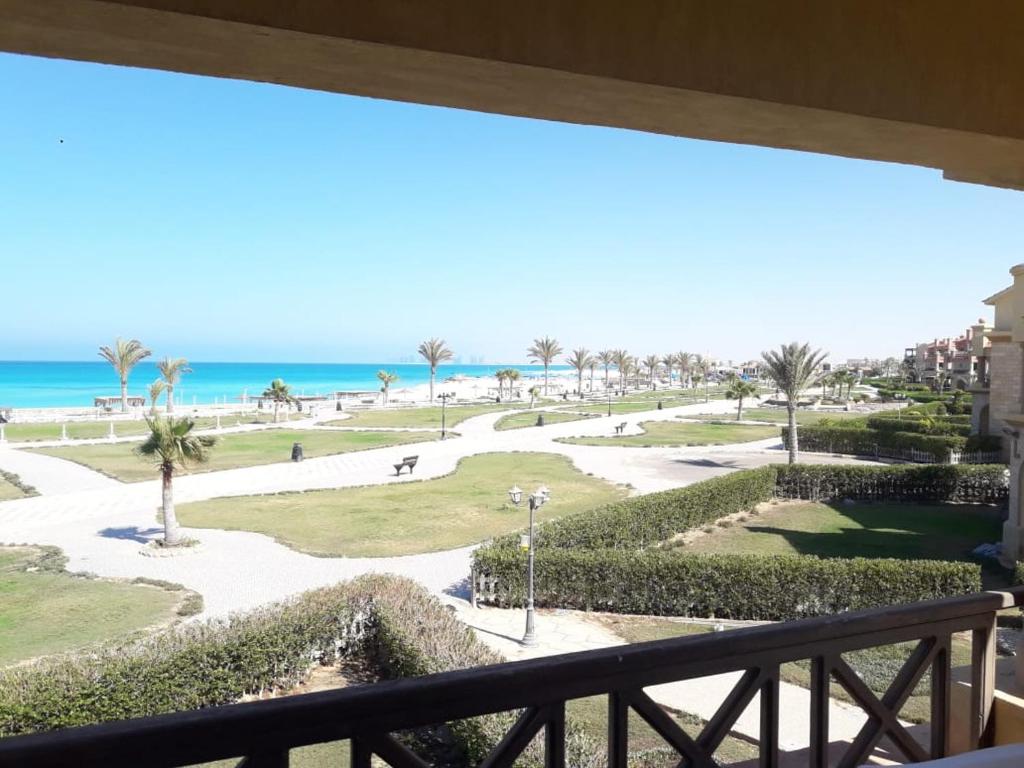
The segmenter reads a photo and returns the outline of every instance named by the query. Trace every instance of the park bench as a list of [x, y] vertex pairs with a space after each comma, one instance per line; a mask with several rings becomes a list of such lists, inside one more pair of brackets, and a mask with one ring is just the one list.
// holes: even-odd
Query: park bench
[[413, 472], [413, 469], [417, 463], [418, 459], [418, 456], [411, 456], [409, 457], [404, 457], [401, 462], [393, 465], [396, 471], [396, 476], [400, 475], [403, 469], [408, 468], [410, 476]]
[[627, 425], [627, 422], [623, 422], [615, 426], [615, 435], [621, 435]]

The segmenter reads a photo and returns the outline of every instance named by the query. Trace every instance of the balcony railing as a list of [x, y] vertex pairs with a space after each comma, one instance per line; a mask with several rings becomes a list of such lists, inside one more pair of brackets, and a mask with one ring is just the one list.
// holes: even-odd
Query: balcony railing
[[[608, 767], [625, 768], [629, 746], [628, 715], [632, 709], [693, 766], [712, 768], [712, 756], [748, 705], [760, 694], [760, 764], [769, 768], [779, 763], [780, 664], [808, 659], [811, 664], [808, 765], [819, 768], [829, 765], [829, 689], [833, 680], [867, 713], [867, 721], [837, 763], [844, 768], [861, 765], [885, 736], [912, 763], [947, 754], [950, 742], [951, 637], [958, 632], [972, 633], [971, 692], [967, 728], [970, 747], [984, 746], [989, 737], [994, 684], [996, 611], [1024, 603], [1024, 587], [937, 601], [604, 649], [343, 689], [10, 738], [0, 742], [0, 766], [103, 768], [172, 767], [240, 757], [249, 768], [287, 767], [290, 749], [312, 744], [351, 739], [351, 768], [368, 768], [374, 754], [395, 768], [424, 768], [425, 762], [392, 736], [395, 732], [496, 712], [522, 710], [518, 720], [483, 764], [489, 768], [508, 767], [542, 730], [546, 768], [561, 768], [565, 763], [565, 705], [569, 699], [608, 695]], [[697, 738], [688, 735], [642, 690], [648, 686], [738, 671], [743, 674]], [[876, 696], [842, 657], [845, 652], [905, 642], [917, 644], [883, 696]], [[925, 745], [916, 740], [897, 716], [924, 674], [930, 671], [930, 734]]]

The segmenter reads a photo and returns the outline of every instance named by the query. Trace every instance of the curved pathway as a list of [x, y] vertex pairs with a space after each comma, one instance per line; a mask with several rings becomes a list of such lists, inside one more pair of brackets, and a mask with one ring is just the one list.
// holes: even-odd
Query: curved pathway
[[[114, 577], [146, 576], [181, 583], [205, 596], [205, 615], [224, 615], [367, 572], [391, 572], [409, 576], [436, 593], [454, 590], [468, 576], [471, 548], [393, 558], [320, 558], [295, 551], [262, 534], [205, 529], [193, 533], [202, 546], [172, 557], [142, 557], [141, 546], [161, 533], [155, 522], [160, 495], [157, 481], [123, 484], [74, 463], [51, 456], [23, 451], [8, 444], [0, 448], [0, 468], [14, 472], [41, 491], [42, 496], [0, 503], [0, 542], [53, 544], [62, 548], [69, 559], [69, 568]], [[555, 442], [558, 437], [611, 435], [615, 424], [627, 422], [626, 434], [639, 432], [640, 421], [669, 420], [685, 414], [732, 411], [732, 403], [716, 402], [496, 432], [494, 422], [513, 411], [501, 411], [471, 418], [459, 424], [459, 437], [443, 441], [389, 447], [290, 462], [181, 476], [175, 482], [175, 498], [180, 503], [221, 497], [405, 482], [442, 476], [453, 471], [461, 458], [486, 452], [533, 451], [567, 455], [581, 471], [646, 492], [681, 486], [734, 470], [784, 460], [778, 438], [739, 445], [679, 448], [647, 448], [575, 445]], [[394, 476], [392, 464], [414, 451], [420, 456], [415, 475]], [[312, 421], [287, 423], [287, 428], [309, 428]]]

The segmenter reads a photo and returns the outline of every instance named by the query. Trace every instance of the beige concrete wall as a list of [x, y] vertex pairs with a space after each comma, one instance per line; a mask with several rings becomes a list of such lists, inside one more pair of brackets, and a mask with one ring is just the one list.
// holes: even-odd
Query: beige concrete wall
[[990, 380], [990, 425], [989, 430], [991, 434], [999, 434], [1005, 425], [1003, 414], [1021, 414], [1024, 403], [1024, 345], [1012, 342], [995, 342], [991, 347], [989, 357], [991, 367]]

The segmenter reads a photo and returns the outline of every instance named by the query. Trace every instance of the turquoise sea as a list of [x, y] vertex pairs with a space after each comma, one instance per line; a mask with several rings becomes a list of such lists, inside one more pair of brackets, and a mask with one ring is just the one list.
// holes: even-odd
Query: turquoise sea
[[[400, 377], [392, 391], [428, 382], [429, 368], [422, 364], [310, 363], [249, 363], [191, 362], [192, 373], [185, 375], [176, 390], [176, 400], [184, 404], [211, 404], [215, 402], [237, 402], [244, 394], [253, 395], [263, 391], [274, 378], [283, 378], [297, 395], [326, 394], [344, 390], [378, 390], [380, 385], [375, 373], [382, 369], [396, 372]], [[0, 361], [0, 407], [26, 408], [92, 406], [94, 396], [119, 395], [119, 382], [111, 366], [102, 360], [75, 362], [56, 362]], [[542, 373], [543, 367], [535, 365], [468, 365], [452, 364], [438, 367], [438, 381], [454, 375], [487, 376], [502, 368], [515, 367], [525, 375]], [[158, 377], [155, 363], [147, 359], [135, 367], [129, 380], [129, 394], [145, 395], [148, 384]], [[551, 370], [569, 370], [563, 366], [552, 366]]]

